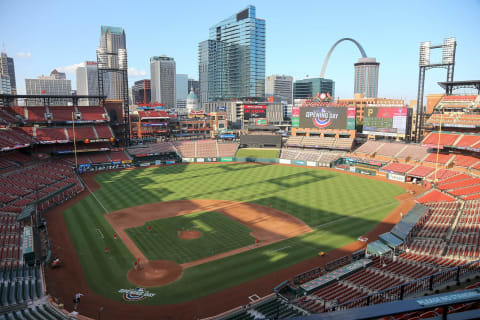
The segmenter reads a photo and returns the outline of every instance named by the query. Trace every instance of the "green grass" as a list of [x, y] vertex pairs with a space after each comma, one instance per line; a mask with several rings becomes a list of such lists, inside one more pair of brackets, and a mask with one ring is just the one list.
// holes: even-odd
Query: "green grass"
[[[235, 221], [220, 213], [214, 212], [199, 212], [185, 215], [172, 217], [148, 222], [145, 226], [127, 229], [127, 233], [149, 260], [170, 260], [179, 263], [184, 263], [193, 261], [256, 243], [255, 239], [249, 235], [252, 230], [244, 225]], [[178, 236], [178, 230], [196, 230], [202, 233], [202, 237], [192, 240], [180, 239]], [[147, 231], [147, 226], [151, 226], [151, 231]]]
[[[310, 168], [256, 164], [235, 164], [214, 163], [198, 165], [182, 165], [101, 173], [94, 178], [102, 186], [94, 194], [102, 204], [104, 208], [90, 195], [64, 212], [65, 218], [84, 272], [90, 287], [100, 294], [115, 300], [122, 300], [119, 289], [135, 287], [125, 277], [135, 259], [120, 240], [113, 240], [113, 230], [104, 217], [105, 213], [146, 203], [186, 199], [213, 199], [249, 202], [267, 206], [272, 202], [274, 207], [297, 217], [313, 228], [313, 232], [267, 246], [247, 251], [240, 254], [193, 267], [185, 270], [180, 279], [166, 286], [149, 289], [156, 296], [139, 302], [145, 304], [172, 304], [195, 299], [248, 281], [287, 267], [316, 256], [319, 251], [327, 252], [356, 240], [358, 236], [365, 234], [399, 204], [393, 197], [405, 191], [397, 185], [334, 171]], [[103, 248], [108, 245], [111, 253], [106, 255]]]
[[242, 149], [239, 149], [236, 154], [235, 157], [243, 157], [262, 158], [278, 158], [279, 154], [279, 149], [253, 149], [246, 148]]

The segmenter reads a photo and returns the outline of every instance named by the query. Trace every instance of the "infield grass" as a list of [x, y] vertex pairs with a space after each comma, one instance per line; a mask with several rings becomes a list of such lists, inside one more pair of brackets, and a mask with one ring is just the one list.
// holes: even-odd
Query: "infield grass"
[[[129, 236], [146, 256], [150, 260], [168, 260], [176, 262], [180, 264], [197, 260], [253, 244], [255, 243], [255, 239], [249, 235], [252, 230], [246, 226], [220, 213], [214, 212], [200, 212], [177, 216], [148, 222], [143, 226], [125, 230]], [[196, 230], [203, 234], [199, 238], [190, 240], [178, 238], [178, 230]], [[151, 226], [151, 231], [147, 231], [147, 226]]]
[[[268, 206], [272, 203], [273, 207], [295, 216], [307, 223], [314, 231], [306, 234], [184, 270], [182, 277], [169, 285], [148, 289], [157, 295], [136, 303], [151, 304], [171, 304], [195, 299], [245, 282], [284, 268], [316, 256], [319, 251], [327, 252], [352, 242], [373, 228], [399, 204], [394, 198], [405, 191], [397, 185], [335, 171], [301, 167], [255, 164], [235, 164], [213, 163], [198, 165], [181, 165], [100, 173], [94, 178], [102, 186], [94, 194], [103, 205], [103, 207], [90, 195], [65, 211], [64, 215], [84, 272], [90, 287], [100, 294], [116, 300], [122, 299], [119, 289], [136, 287], [125, 278], [135, 259], [121, 241], [113, 239], [113, 230], [104, 217], [105, 213], [146, 203], [175, 200], [198, 199], [212, 199], [250, 202]], [[105, 245], [110, 248], [110, 254], [104, 254]]]
[[247, 148], [238, 149], [238, 150], [235, 156], [236, 157], [242, 157], [249, 158], [247, 157], [258, 158], [264, 158], [269, 159], [274, 158], [278, 158], [279, 154], [279, 149], [265, 149]]

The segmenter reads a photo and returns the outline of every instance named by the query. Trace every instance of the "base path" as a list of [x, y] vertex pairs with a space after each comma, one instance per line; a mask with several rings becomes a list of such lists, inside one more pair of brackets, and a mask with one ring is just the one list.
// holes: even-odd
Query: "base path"
[[[255, 247], [263, 246], [286, 239], [298, 236], [313, 230], [301, 220], [279, 210], [256, 204], [221, 200], [196, 199], [192, 200], [183, 200], [146, 204], [124, 209], [110, 213], [105, 216], [108, 221], [133, 255], [144, 261], [149, 261], [124, 230], [142, 226], [147, 222], [196, 212], [209, 211], [219, 212], [252, 229], [251, 236], [260, 241]], [[240, 253], [251, 249], [247, 246], [205, 258], [182, 264], [181, 268], [187, 268]], [[202, 234], [196, 230], [182, 231], [179, 236], [188, 239], [194, 239]], [[132, 269], [129, 273], [129, 280], [138, 285], [134, 278], [130, 278], [130, 274], [137, 274], [142, 272]], [[158, 277], [159, 285], [169, 283]], [[155, 283], [151, 280], [151, 286]]]
[[155, 287], [167, 284], [172, 282], [178, 279], [181, 275], [184, 269], [177, 263], [165, 260], [157, 260], [155, 261], [149, 261], [144, 263], [140, 262], [139, 266], [137, 268], [133, 268], [129, 271], [128, 276], [129, 281], [133, 282], [133, 283], [142, 287]]
[[188, 230], [184, 231], [181, 231], [178, 236], [180, 238], [186, 240], [191, 240], [199, 238], [203, 234], [199, 231], [195, 230]]
[[[44, 215], [47, 221], [51, 247], [52, 247], [52, 255], [61, 257], [64, 263], [61, 268], [55, 269], [46, 268], [46, 275], [47, 293], [58, 299], [69, 311], [73, 310], [72, 296], [77, 292], [83, 293], [82, 301], [77, 308], [82, 315], [97, 319], [99, 307], [103, 308], [101, 315], [101, 320], [116, 319], [142, 319], [191, 320], [216, 315], [230, 309], [249, 303], [248, 296], [255, 293], [261, 296], [271, 294], [274, 287], [286, 279], [290, 279], [295, 275], [315, 267], [323, 266], [327, 263], [364, 247], [364, 243], [357, 241], [345, 246], [329, 252], [323, 257], [318, 256], [297, 264], [244, 283], [195, 300], [172, 305], [162, 305], [158, 306], [138, 304], [128, 304], [112, 300], [97, 293], [89, 287], [85, 277], [63, 216], [62, 212], [87, 196], [89, 192], [85, 191], [74, 198], [49, 211]], [[400, 206], [395, 209], [372, 230], [366, 235], [370, 241], [376, 240], [379, 235], [388, 231], [401, 219], [400, 212], [407, 213], [415, 204], [414, 197], [427, 190], [415, 185], [388, 180], [382, 177], [376, 177], [373, 179], [401, 185], [405, 189], [415, 191], [415, 195], [407, 193], [395, 198], [401, 201]], [[95, 173], [81, 176], [93, 191], [100, 188], [94, 179]], [[346, 174], [361, 176], [372, 179], [372, 177], [354, 173], [344, 172]], [[318, 168], [320, 170], [330, 170], [338, 172], [338, 170]]]

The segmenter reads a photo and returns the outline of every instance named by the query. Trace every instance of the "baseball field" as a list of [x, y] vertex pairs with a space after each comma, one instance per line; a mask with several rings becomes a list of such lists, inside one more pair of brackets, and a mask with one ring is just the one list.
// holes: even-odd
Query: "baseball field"
[[394, 197], [405, 192], [399, 185], [330, 170], [278, 165], [213, 163], [197, 165], [179, 165], [99, 173], [94, 178], [101, 188], [64, 211], [64, 216], [85, 276], [90, 287], [98, 293], [113, 300], [122, 301], [120, 290], [139, 286], [129, 281], [131, 272], [136, 272], [135, 261], [141, 265], [150, 261], [169, 261], [180, 266], [179, 276], [174, 281], [162, 286], [149, 286], [147, 290], [155, 295], [135, 303], [158, 305], [173, 304], [196, 299], [268, 274], [314, 257], [321, 251], [326, 252], [349, 244], [372, 229], [400, 203]]

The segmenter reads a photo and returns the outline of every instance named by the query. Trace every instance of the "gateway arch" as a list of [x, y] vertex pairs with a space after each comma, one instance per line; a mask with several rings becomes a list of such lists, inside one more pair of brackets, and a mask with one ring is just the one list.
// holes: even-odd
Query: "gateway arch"
[[358, 59], [358, 62], [354, 64], [355, 68], [355, 73], [354, 94], [358, 93], [368, 98], [376, 98], [378, 94], [378, 82], [379, 64], [375, 58], [368, 58], [365, 51], [358, 41], [352, 38], [343, 38], [335, 42], [328, 52], [323, 64], [321, 71], [320, 78], [325, 78], [325, 73], [331, 55], [338, 44], [344, 41], [349, 41], [355, 44], [360, 52], [362, 57]]
[[358, 41], [352, 38], [343, 38], [339, 40], [338, 40], [330, 49], [324, 61], [321, 71], [320, 78], [324, 78], [325, 73], [328, 63], [329, 60], [332, 53], [338, 44], [344, 41], [350, 41], [354, 43], [356, 45], [360, 52], [363, 58], [366, 58], [367, 56], [365, 51]]

